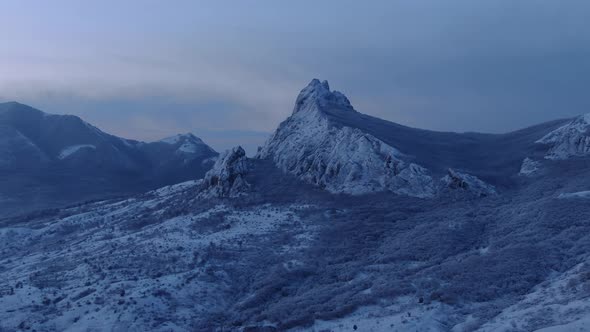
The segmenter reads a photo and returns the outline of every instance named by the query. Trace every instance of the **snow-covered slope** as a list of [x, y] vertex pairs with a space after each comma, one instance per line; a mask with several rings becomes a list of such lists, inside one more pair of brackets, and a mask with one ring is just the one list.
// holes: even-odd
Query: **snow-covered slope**
[[[445, 199], [442, 195], [429, 199], [383, 194], [364, 196], [334, 195], [296, 180], [285, 182], [285, 175], [268, 160], [247, 160], [239, 147], [224, 153], [206, 179], [169, 186], [130, 198], [90, 203], [63, 209], [54, 209], [16, 218], [0, 219], [0, 330], [196, 331], [326, 331], [400, 331], [533, 331], [537, 329], [586, 327], [590, 304], [588, 257], [590, 250], [590, 207], [576, 199], [556, 199], [564, 189], [590, 186], [589, 170], [574, 168], [575, 173], [564, 177], [561, 173], [541, 174], [542, 181], [525, 181], [526, 188], [478, 199]], [[232, 192], [231, 178], [248, 182], [248, 194], [218, 199], [219, 195], [202, 196], [208, 182], [212, 193]], [[473, 178], [455, 171], [453, 177], [461, 180], [454, 191], [484, 186]]]
[[[266, 241], [279, 231], [285, 236], [293, 231], [293, 236], [299, 236], [291, 244], [305, 247], [313, 230], [303, 230], [298, 211], [308, 208], [294, 204], [281, 206], [259, 205], [243, 208], [226, 205], [203, 204], [194, 199], [200, 182], [193, 181], [162, 188], [125, 200], [100, 202], [62, 210], [57, 214], [51, 211], [36, 216], [35, 222], [0, 227], [0, 331], [46, 331], [209, 331], [236, 296], [236, 290], [230, 282], [249, 265], [255, 269], [260, 257], [276, 257], [296, 250], [285, 247], [260, 255], [259, 247], [270, 246]], [[236, 254], [226, 255], [229, 251], [252, 257], [246, 262], [235, 260]]]
[[[586, 261], [561, 274], [557, 274], [536, 287], [519, 302], [505, 309], [490, 321], [480, 327], [476, 332], [500, 332], [523, 331], [548, 332], [581, 332], [590, 331], [590, 260], [586, 259]], [[547, 328], [547, 322], [552, 322], [551, 326]]]
[[166, 143], [175, 147], [175, 152], [178, 154], [182, 154], [190, 156], [199, 156], [207, 154], [215, 154], [215, 152], [212, 148], [207, 145], [199, 138], [195, 136], [191, 133], [185, 134], [180, 134], [160, 140], [160, 142]]
[[419, 197], [429, 197], [434, 194], [433, 181], [426, 169], [406, 160], [403, 153], [373, 136], [358, 129], [341, 125], [329, 119], [324, 111], [328, 109], [339, 112], [356, 112], [346, 97], [338, 91], [330, 91], [328, 83], [315, 79], [298, 95], [293, 113], [276, 131], [258, 153], [258, 158], [271, 158], [279, 168], [286, 172], [294, 174], [306, 182], [314, 184], [334, 193], [361, 194], [388, 190], [400, 194]]
[[570, 122], [546, 135], [537, 141], [537, 143], [547, 145], [550, 147], [545, 157], [548, 159], [566, 159], [570, 157], [583, 156], [590, 155], [590, 114], [585, 114], [574, 119]]

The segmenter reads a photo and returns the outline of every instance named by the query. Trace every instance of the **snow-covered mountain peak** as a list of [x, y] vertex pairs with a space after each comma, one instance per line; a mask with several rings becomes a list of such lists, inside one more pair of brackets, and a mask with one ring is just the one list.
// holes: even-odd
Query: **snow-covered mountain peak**
[[214, 153], [214, 151], [201, 139], [190, 133], [185, 134], [178, 134], [174, 136], [168, 137], [161, 140], [158, 142], [164, 143], [175, 146], [177, 146], [176, 152], [180, 154], [197, 154]]
[[250, 169], [245, 151], [240, 145], [224, 152], [217, 160], [211, 170], [207, 172], [203, 180], [200, 196], [204, 198], [223, 197], [235, 197], [243, 195], [250, 187], [244, 178]]
[[354, 111], [354, 109], [346, 96], [338, 91], [331, 91], [328, 81], [321, 82], [317, 79], [313, 79], [300, 93], [297, 98], [293, 113], [294, 114], [302, 112], [320, 111], [327, 108]]
[[191, 133], [187, 133], [183, 134], [179, 134], [169, 137], [165, 138], [159, 141], [161, 142], [169, 144], [176, 144], [182, 141], [192, 141], [196, 143], [203, 143], [203, 141], [202, 140]]
[[272, 159], [277, 167], [284, 171], [295, 175], [302, 180], [335, 193], [361, 194], [384, 191], [391, 191], [398, 194], [419, 197], [430, 197], [434, 195], [434, 186], [428, 170], [409, 161], [402, 152], [367, 132], [360, 129], [344, 125], [331, 117], [327, 112], [333, 113], [333, 109], [356, 112], [347, 99], [342, 93], [330, 91], [328, 82], [315, 79], [299, 94], [296, 102], [294, 114], [283, 122], [258, 153], [257, 157], [263, 159]]
[[540, 139], [536, 143], [548, 145], [550, 148], [545, 157], [547, 159], [566, 159], [570, 157], [583, 156], [590, 155], [590, 113], [577, 117], [567, 124], [551, 132]]

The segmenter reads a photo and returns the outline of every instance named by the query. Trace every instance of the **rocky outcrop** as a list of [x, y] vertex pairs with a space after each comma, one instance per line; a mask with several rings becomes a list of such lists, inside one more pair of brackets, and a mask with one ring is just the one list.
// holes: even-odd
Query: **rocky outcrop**
[[524, 176], [531, 176], [537, 173], [538, 173], [539, 170], [541, 166], [540, 162], [527, 157], [523, 160], [519, 174], [519, 175]]
[[446, 176], [441, 179], [441, 182], [443, 186], [443, 190], [457, 191], [472, 194], [476, 196], [487, 196], [496, 194], [495, 188], [491, 185], [486, 183], [475, 176], [464, 173], [459, 172], [452, 169], [448, 169]]
[[346, 97], [337, 91], [330, 91], [328, 82], [315, 79], [298, 95], [293, 113], [287, 120], [283, 122], [258, 153], [257, 158], [272, 159], [277, 166], [284, 171], [295, 175], [304, 181], [318, 186], [334, 193], [361, 194], [383, 191], [391, 191], [399, 194], [418, 197], [429, 197], [434, 195], [433, 181], [427, 170], [419, 165], [406, 161], [403, 153], [370, 134], [355, 128], [344, 126], [326, 115], [325, 110], [341, 112], [356, 112]]
[[245, 152], [242, 147], [239, 146], [225, 152], [219, 157], [211, 170], [207, 172], [201, 184], [199, 197], [204, 198], [211, 198], [215, 197], [220, 198], [224, 197], [231, 198], [243, 195], [250, 189], [250, 184], [246, 181], [245, 176], [248, 172], [249, 168], [248, 161]]
[[590, 156], [590, 113], [576, 118], [569, 123], [551, 132], [535, 143], [548, 145], [549, 149], [544, 157], [547, 159], [561, 160], [573, 157]]

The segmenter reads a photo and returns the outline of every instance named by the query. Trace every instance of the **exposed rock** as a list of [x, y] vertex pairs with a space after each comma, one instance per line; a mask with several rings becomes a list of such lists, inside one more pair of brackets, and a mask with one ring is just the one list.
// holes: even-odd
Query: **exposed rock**
[[475, 176], [464, 173], [459, 172], [452, 169], [448, 169], [448, 174], [440, 180], [446, 189], [451, 190], [457, 190], [473, 194], [477, 196], [485, 196], [497, 194], [495, 188], [491, 185], [486, 183]]
[[524, 176], [531, 176], [538, 172], [540, 167], [541, 167], [541, 163], [532, 159], [527, 157], [523, 160], [519, 174], [519, 175]]
[[242, 147], [239, 146], [225, 152], [218, 158], [213, 167], [205, 176], [201, 185], [201, 193], [198, 195], [203, 198], [222, 197], [237, 197], [243, 195], [249, 190], [250, 186], [244, 178], [249, 169], [248, 160]]
[[536, 143], [543, 144], [550, 146], [545, 158], [559, 160], [566, 159], [573, 157], [585, 156], [590, 155], [590, 113], [576, 118], [569, 123], [553, 131], [537, 141]]
[[420, 197], [431, 197], [434, 193], [433, 181], [425, 168], [404, 160], [404, 154], [370, 134], [364, 132], [359, 129], [343, 126], [327, 117], [324, 111], [329, 109], [344, 112], [355, 112], [347, 98], [337, 91], [330, 91], [328, 83], [314, 79], [298, 96], [292, 116], [283, 122], [258, 153], [257, 158], [271, 158], [279, 168], [295, 175], [306, 182], [319, 186], [334, 193], [361, 194], [388, 190], [399, 194]]

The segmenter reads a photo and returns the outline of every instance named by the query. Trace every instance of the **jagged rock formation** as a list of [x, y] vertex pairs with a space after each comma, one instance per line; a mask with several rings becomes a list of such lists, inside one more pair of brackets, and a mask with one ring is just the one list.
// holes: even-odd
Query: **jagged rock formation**
[[332, 120], [325, 114], [326, 110], [341, 112], [356, 112], [348, 100], [342, 93], [330, 90], [328, 82], [315, 79], [298, 95], [291, 117], [284, 121], [258, 153], [257, 158], [271, 158], [279, 168], [295, 175], [306, 182], [319, 186], [334, 193], [361, 194], [388, 190], [400, 194], [418, 197], [431, 197], [434, 193], [433, 181], [427, 170], [419, 165], [405, 161], [404, 154], [370, 134], [359, 129], [346, 126]]
[[201, 193], [198, 195], [203, 198], [208, 198], [237, 197], [246, 193], [251, 186], [244, 178], [249, 169], [248, 160], [242, 147], [239, 146], [225, 152], [219, 157], [211, 170], [206, 173], [201, 185]]
[[536, 143], [548, 145], [551, 146], [544, 158], [548, 159], [562, 160], [571, 157], [585, 156], [590, 155], [590, 114], [586, 114], [576, 118], [569, 123], [551, 132], [540, 139]]
[[496, 190], [493, 186], [486, 183], [475, 176], [464, 173], [462, 173], [452, 169], [448, 169], [448, 174], [441, 179], [444, 188], [448, 190], [458, 190], [478, 196], [487, 196], [496, 194]]
[[524, 176], [531, 176], [538, 172], [540, 167], [541, 167], [541, 163], [532, 159], [527, 157], [523, 160], [520, 171], [519, 170], [519, 175]]

